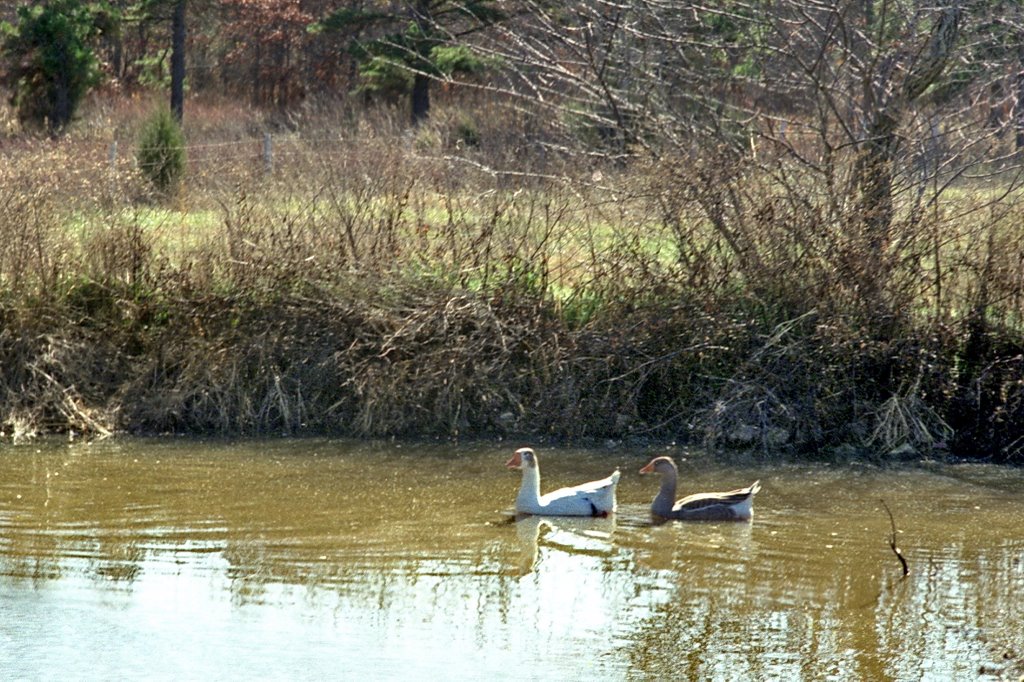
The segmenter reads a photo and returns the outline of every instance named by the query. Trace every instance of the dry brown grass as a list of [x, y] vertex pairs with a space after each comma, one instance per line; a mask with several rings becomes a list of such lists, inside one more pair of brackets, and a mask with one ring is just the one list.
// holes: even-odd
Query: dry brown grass
[[[98, 435], [114, 432], [307, 433], [460, 437], [519, 432], [571, 438], [610, 437], [674, 438], [767, 452], [816, 452], [842, 443], [883, 455], [907, 443], [922, 455], [940, 443], [969, 455], [975, 447], [1004, 460], [1019, 460], [1024, 391], [1019, 366], [1024, 250], [1012, 236], [1021, 210], [1010, 203], [984, 214], [951, 203], [925, 220], [897, 225], [887, 256], [884, 306], [864, 295], [864, 254], [827, 210], [826, 197], [811, 183], [778, 184], [753, 172], [682, 162], [612, 167], [542, 152], [543, 129], [494, 107], [439, 109], [431, 124], [409, 134], [390, 110], [358, 119], [349, 111], [311, 105], [282, 120], [226, 102], [193, 103], [188, 113], [189, 171], [181, 193], [164, 205], [151, 196], [132, 166], [131, 133], [148, 109], [137, 101], [116, 105], [95, 101], [86, 109], [90, 119], [61, 142], [4, 137], [5, 164], [0, 169], [0, 299], [0, 422], [8, 435], [67, 429]], [[267, 173], [261, 159], [263, 130], [274, 131], [274, 169]], [[114, 166], [107, 157], [112, 134], [125, 137]], [[985, 201], [964, 191], [959, 202]]]

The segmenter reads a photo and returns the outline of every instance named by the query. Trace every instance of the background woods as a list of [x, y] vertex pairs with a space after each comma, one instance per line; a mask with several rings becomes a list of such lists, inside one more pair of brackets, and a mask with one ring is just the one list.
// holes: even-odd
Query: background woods
[[[815, 2], [499, 1], [158, 0], [106, 2], [56, 1], [37, 5], [0, 4], [4, 27], [0, 73], [10, 107], [0, 112], [3, 255], [1, 356], [0, 417], [9, 433], [43, 429], [243, 432], [316, 430], [360, 434], [444, 435], [527, 432], [563, 437], [667, 437], [719, 446], [896, 457], [948, 453], [1018, 462], [1024, 454], [1024, 251], [1019, 240], [1022, 120], [1022, 7], [1017, 3]], [[155, 102], [180, 114], [143, 137]], [[115, 151], [146, 138], [146, 155]], [[153, 167], [174, 171], [154, 189]]]

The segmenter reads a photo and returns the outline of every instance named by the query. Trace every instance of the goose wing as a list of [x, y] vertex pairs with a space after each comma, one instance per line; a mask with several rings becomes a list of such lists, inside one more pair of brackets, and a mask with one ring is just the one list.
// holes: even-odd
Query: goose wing
[[540, 504], [552, 513], [587, 516], [603, 514], [615, 510], [615, 489], [621, 473], [617, 470], [605, 479], [593, 481], [570, 487], [561, 488], [541, 496]]
[[589, 482], [568, 488], [564, 488], [555, 492], [568, 491], [586, 494], [599, 492], [617, 485], [621, 474], [619, 470], [615, 470], [611, 475], [603, 479]]
[[751, 486], [726, 492], [717, 492], [692, 494], [677, 501], [672, 510], [696, 510], [719, 506], [727, 507], [744, 502], [760, 490], [760, 482], [756, 481]]

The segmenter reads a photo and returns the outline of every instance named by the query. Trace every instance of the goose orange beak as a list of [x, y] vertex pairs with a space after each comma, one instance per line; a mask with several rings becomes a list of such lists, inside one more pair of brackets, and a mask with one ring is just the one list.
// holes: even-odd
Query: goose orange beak
[[521, 468], [522, 464], [522, 459], [520, 454], [517, 450], [513, 455], [506, 464], [506, 467], [516, 469]]
[[655, 473], [653, 466], [653, 461], [652, 461], [639, 470], [639, 474], [646, 474]]

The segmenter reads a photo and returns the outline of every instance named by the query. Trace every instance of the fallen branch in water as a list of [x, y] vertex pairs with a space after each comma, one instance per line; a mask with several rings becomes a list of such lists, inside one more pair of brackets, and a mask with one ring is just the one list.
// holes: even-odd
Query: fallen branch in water
[[896, 543], [897, 530], [893, 515], [889, 507], [883, 499], [881, 503], [885, 509], [890, 519], [891, 525], [891, 533], [889, 541], [889, 545], [892, 550], [901, 563], [904, 578], [909, 574], [908, 563]]

